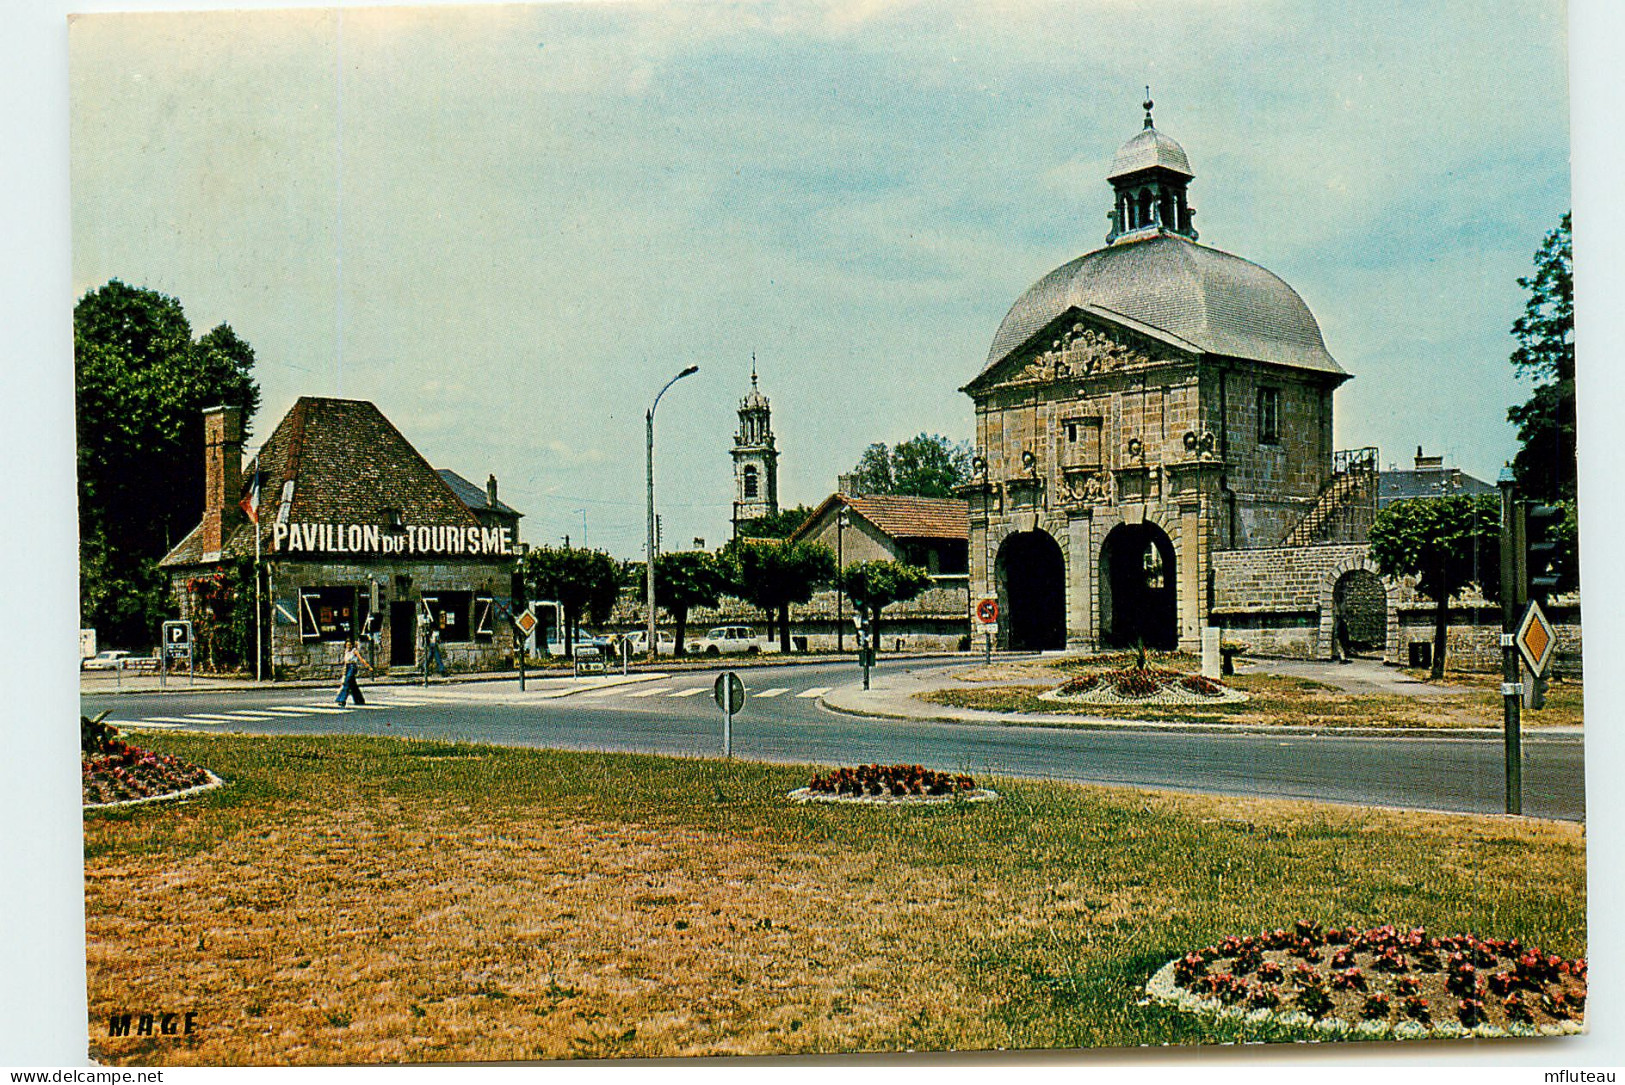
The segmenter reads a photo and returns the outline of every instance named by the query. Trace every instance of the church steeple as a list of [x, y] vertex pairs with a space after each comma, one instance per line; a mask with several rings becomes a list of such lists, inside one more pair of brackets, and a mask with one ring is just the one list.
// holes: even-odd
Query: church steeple
[[1109, 216], [1112, 226], [1106, 242], [1160, 235], [1177, 235], [1193, 241], [1199, 236], [1192, 223], [1196, 211], [1188, 204], [1187, 187], [1194, 176], [1183, 148], [1178, 143], [1155, 128], [1152, 115], [1153, 103], [1148, 86], [1143, 106], [1145, 114], [1143, 129], [1121, 147], [1114, 158], [1108, 177], [1115, 191], [1115, 206]]
[[777, 513], [779, 509], [777, 493], [777, 453], [771, 425], [770, 402], [759, 391], [755, 360], [753, 353], [750, 391], [740, 400], [739, 425], [732, 450], [736, 487], [733, 518], [735, 523]]

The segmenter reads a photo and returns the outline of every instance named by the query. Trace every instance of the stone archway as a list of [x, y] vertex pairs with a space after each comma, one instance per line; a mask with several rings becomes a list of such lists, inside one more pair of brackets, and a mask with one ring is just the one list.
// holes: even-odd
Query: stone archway
[[1119, 524], [1108, 533], [1101, 548], [1099, 585], [1102, 643], [1109, 648], [1129, 648], [1142, 644], [1149, 649], [1172, 650], [1178, 646], [1179, 636], [1176, 605], [1176, 563], [1173, 547], [1167, 533], [1150, 521], [1134, 524]]
[[1064, 649], [1066, 644], [1065, 605], [1065, 564], [1060, 546], [1052, 536], [1040, 529], [1009, 534], [1000, 544], [995, 561], [995, 572], [1002, 615], [1004, 647], [1013, 650], [1038, 651]]
[[1351, 653], [1374, 652], [1380, 656], [1385, 653], [1387, 636], [1387, 592], [1379, 576], [1367, 569], [1354, 569], [1343, 573], [1334, 583], [1332, 594], [1333, 620], [1333, 636], [1337, 636], [1337, 622], [1340, 617], [1345, 629], [1347, 647]]

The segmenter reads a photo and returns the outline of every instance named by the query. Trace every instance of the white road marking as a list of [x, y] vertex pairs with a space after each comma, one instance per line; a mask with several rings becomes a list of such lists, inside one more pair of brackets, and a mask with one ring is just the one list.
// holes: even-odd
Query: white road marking
[[799, 698], [814, 698], [819, 697], [829, 692], [832, 687], [812, 687], [795, 695]]
[[214, 714], [198, 713], [199, 714], [188, 714], [187, 720], [198, 722], [235, 722], [234, 718], [230, 716], [218, 714]]
[[753, 695], [757, 698], [769, 698], [779, 696], [789, 691], [788, 688], [772, 688]]
[[144, 719], [142, 723], [156, 724], [191, 725], [200, 722], [192, 719], [171, 717], [149, 717]]
[[329, 706], [306, 705], [302, 706], [275, 706], [280, 709], [307, 713], [313, 712], [324, 714], [341, 714], [349, 712], [349, 708], [340, 708], [336, 704]]
[[269, 714], [273, 715], [277, 718], [296, 718], [305, 716], [309, 713], [304, 709], [286, 708], [288, 709], [270, 709], [264, 710]]
[[237, 711], [223, 714], [228, 718], [236, 720], [253, 721], [268, 719], [280, 718], [277, 714], [271, 713], [244, 711]]
[[589, 690], [581, 695], [585, 697], [606, 697], [626, 692], [624, 686], [615, 685]]
[[638, 690], [627, 695], [632, 698], [641, 698], [654, 696], [660, 694], [669, 692], [672, 687], [655, 687]]
[[139, 729], [178, 729], [182, 724], [175, 722], [161, 722], [154, 720], [132, 721], [110, 719], [103, 722], [116, 727]]
[[705, 691], [711, 687], [701, 686], [674, 692], [669, 695], [672, 697], [685, 697], [692, 696]]

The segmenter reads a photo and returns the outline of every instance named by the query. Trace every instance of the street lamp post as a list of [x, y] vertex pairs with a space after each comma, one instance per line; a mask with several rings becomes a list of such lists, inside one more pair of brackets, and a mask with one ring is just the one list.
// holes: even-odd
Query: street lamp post
[[653, 457], [654, 415], [660, 399], [675, 382], [698, 371], [698, 365], [690, 365], [672, 378], [660, 389], [646, 415], [646, 473], [647, 519], [646, 579], [647, 595], [647, 648], [649, 661], [657, 661], [658, 649], [656, 629], [655, 572], [656, 549]]
[[844, 591], [840, 577], [844, 570], [843, 541], [843, 534], [848, 521], [848, 511], [843, 507], [837, 515], [837, 652], [844, 652]]

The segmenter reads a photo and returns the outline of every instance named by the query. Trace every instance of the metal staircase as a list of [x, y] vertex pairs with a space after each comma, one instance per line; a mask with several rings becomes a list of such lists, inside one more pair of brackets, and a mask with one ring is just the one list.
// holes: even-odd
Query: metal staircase
[[1282, 547], [1297, 547], [1328, 543], [1364, 542], [1375, 517], [1378, 494], [1378, 448], [1368, 447], [1336, 452], [1333, 458], [1333, 474], [1321, 491], [1315, 503], [1282, 541]]

